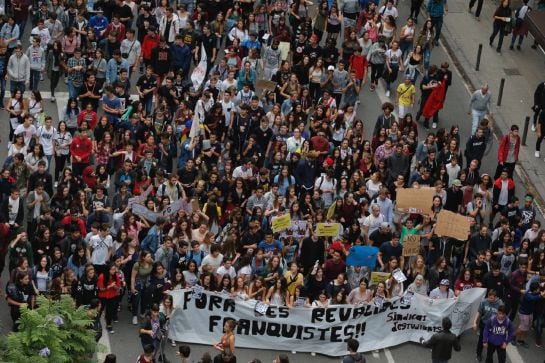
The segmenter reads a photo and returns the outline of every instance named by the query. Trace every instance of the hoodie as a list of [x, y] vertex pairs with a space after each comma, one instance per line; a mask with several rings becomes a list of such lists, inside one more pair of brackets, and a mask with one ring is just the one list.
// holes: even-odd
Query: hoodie
[[44, 50], [39, 46], [35, 47], [36, 46], [32, 46], [27, 49], [26, 54], [29, 60], [30, 64], [30, 70], [37, 71], [44, 71], [46, 63], [46, 54]]
[[503, 322], [498, 321], [497, 315], [495, 315], [487, 321], [483, 333], [483, 343], [487, 343], [495, 345], [501, 345], [505, 343], [508, 344], [513, 340], [514, 336], [514, 327], [510, 319], [506, 315]]
[[29, 59], [26, 54], [22, 54], [19, 58], [14, 52], [9, 59], [7, 68], [7, 72], [10, 80], [17, 82], [29, 82], [30, 78], [30, 63]]

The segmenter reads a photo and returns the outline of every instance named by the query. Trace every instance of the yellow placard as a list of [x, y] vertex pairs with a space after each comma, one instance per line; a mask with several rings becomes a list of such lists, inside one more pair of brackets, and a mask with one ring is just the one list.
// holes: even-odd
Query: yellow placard
[[275, 233], [282, 231], [291, 227], [291, 215], [288, 213], [281, 216], [275, 217], [272, 218], [272, 231]]
[[371, 272], [370, 286], [374, 286], [378, 284], [379, 282], [383, 282], [387, 280], [390, 276], [391, 275], [390, 273], [382, 272]]
[[321, 236], [334, 237], [339, 235], [340, 228], [340, 224], [338, 223], [318, 223], [316, 227], [316, 234], [317, 236]]

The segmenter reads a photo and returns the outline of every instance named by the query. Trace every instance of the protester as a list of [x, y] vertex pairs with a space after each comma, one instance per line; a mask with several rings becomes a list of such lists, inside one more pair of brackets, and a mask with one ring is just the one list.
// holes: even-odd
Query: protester
[[451, 359], [452, 355], [452, 350], [459, 351], [461, 350], [460, 342], [456, 336], [450, 331], [452, 324], [450, 318], [446, 317], [442, 319], [442, 331], [433, 335], [428, 341], [421, 341], [424, 346], [432, 349], [432, 362], [436, 363], [443, 362], [447, 362]]

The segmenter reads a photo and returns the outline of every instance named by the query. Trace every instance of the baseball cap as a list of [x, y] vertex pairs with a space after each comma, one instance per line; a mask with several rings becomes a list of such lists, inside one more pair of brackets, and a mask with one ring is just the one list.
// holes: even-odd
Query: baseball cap
[[335, 69], [335, 67], [331, 65], [329, 66], [328, 66], [327, 70], [330, 71], [334, 71]]
[[387, 222], [383, 222], [380, 224], [380, 228], [389, 228], [389, 223]]
[[453, 179], [452, 185], [454, 186], [461, 187], [462, 185], [461, 181], [459, 179], [455, 179], [454, 181]]
[[325, 163], [329, 166], [332, 166], [334, 163], [333, 159], [330, 157], [329, 157], [325, 159]]
[[440, 281], [440, 285], [450, 286], [448, 285], [450, 285], [450, 281], [447, 279], [443, 279]]

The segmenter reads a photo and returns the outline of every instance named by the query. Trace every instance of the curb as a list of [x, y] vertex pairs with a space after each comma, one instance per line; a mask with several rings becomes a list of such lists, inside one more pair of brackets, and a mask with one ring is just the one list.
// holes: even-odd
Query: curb
[[[450, 43], [456, 40], [448, 38], [443, 31], [441, 35], [441, 43], [446, 51], [447, 55], [451, 58], [455, 67], [461, 76], [463, 81], [472, 93], [480, 87], [477, 86], [478, 78], [476, 71], [467, 70], [462, 66], [462, 62], [455, 49], [456, 47]], [[534, 197], [534, 205], [544, 219], [545, 217], [545, 200], [537, 190], [531, 180], [530, 176], [523, 166], [519, 163], [515, 166], [515, 171], [526, 187], [528, 193], [531, 193]], [[496, 121], [494, 117], [491, 117], [492, 132], [498, 142], [503, 135], [503, 132]], [[496, 112], [495, 117], [505, 122], [500, 112]], [[448, 30], [448, 26], [444, 23], [443, 28]], [[428, 13], [422, 9], [425, 14]], [[509, 123], [503, 122], [505, 124]]]

